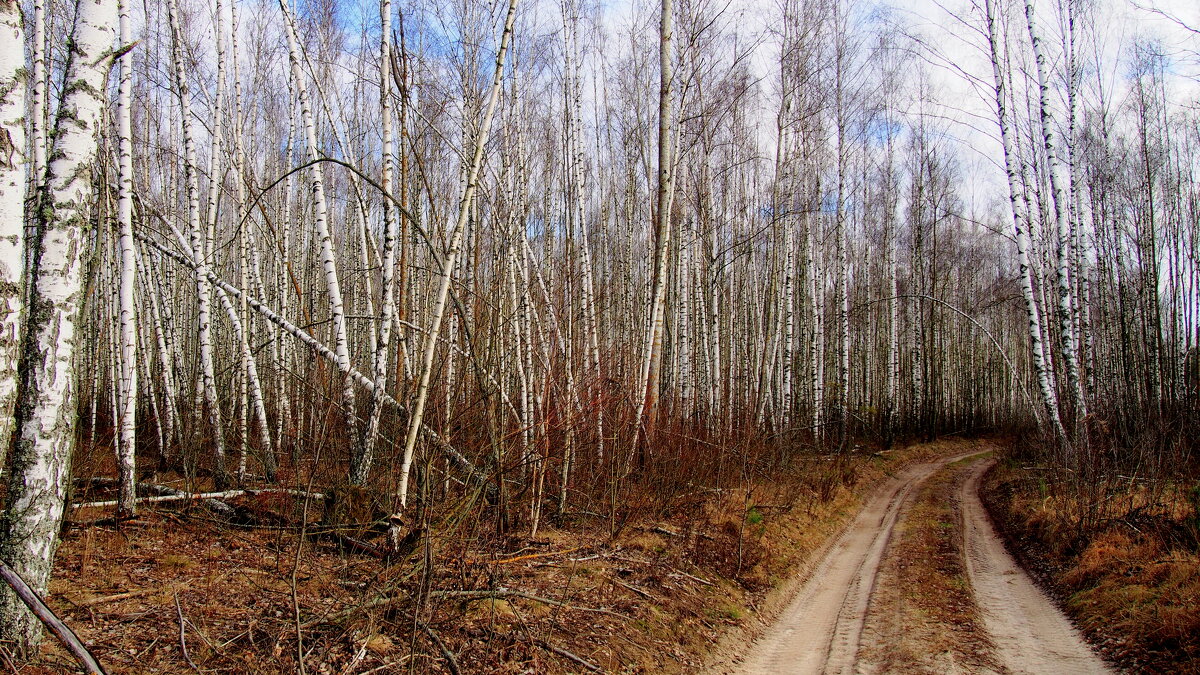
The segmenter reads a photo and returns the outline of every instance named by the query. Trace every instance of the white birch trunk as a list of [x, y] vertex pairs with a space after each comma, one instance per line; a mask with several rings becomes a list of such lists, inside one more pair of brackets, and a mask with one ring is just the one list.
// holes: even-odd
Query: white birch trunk
[[673, 197], [672, 118], [673, 114], [672, 27], [672, 0], [661, 0], [659, 55], [660, 73], [658, 143], [658, 182], [655, 213], [655, 255], [645, 356], [642, 367], [642, 378], [644, 397], [638, 417], [643, 440], [648, 441], [656, 420], [659, 392], [663, 342], [666, 291], [668, 280], [671, 232], [671, 213]]
[[[371, 379], [352, 368], [345, 371], [341, 371], [335, 351], [328, 347], [302, 328], [290, 322], [262, 303], [249, 297], [239, 289], [206, 270], [206, 277], [209, 283], [238, 299], [243, 299], [254, 311], [289, 335], [297, 339], [306, 346], [317, 356], [332, 364], [352, 382], [369, 390], [375, 390], [375, 384]], [[431, 439], [455, 465], [459, 467], [469, 478], [478, 479], [480, 475], [476, 468], [444, 438], [427, 425], [422, 424], [419, 431]], [[194, 260], [174, 252], [151, 240], [139, 236], [141, 241], [178, 263], [193, 270], [199, 266]], [[392, 397], [384, 393], [383, 400], [386, 404], [405, 413], [404, 407]]]
[[184, 166], [191, 254], [196, 262], [194, 278], [197, 296], [198, 346], [201, 365], [201, 389], [210, 432], [213, 436], [215, 465], [214, 478], [219, 488], [224, 488], [227, 481], [226, 457], [222, 416], [216, 389], [215, 370], [210, 322], [211, 288], [207, 278], [208, 261], [205, 229], [201, 225], [199, 193], [198, 167], [187, 74], [183, 61], [182, 36], [177, 0], [171, 0], [168, 6], [172, 37], [172, 57], [178, 98], [180, 102], [184, 145]]
[[[261, 382], [245, 328], [238, 311], [223, 289], [217, 287], [216, 292], [237, 335], [246, 371], [249, 404], [253, 406], [256, 424], [259, 434], [259, 440], [263, 450], [262, 463], [269, 475], [273, 475], [275, 467], [270, 454], [271, 450], [270, 427], [262, 392]], [[242, 295], [242, 300], [246, 305], [246, 295]]]
[[[159, 293], [154, 291], [153, 276], [146, 270], [145, 253], [136, 256], [135, 261], [142, 278], [144, 304], [149, 307], [149, 313], [157, 346], [160, 356], [160, 379], [163, 391], [163, 403], [160, 407], [164, 438], [160, 448], [163, 459], [167, 460], [172, 453], [167, 449], [175, 443], [178, 424], [176, 412], [177, 390], [175, 383], [173, 357], [167, 341], [163, 318], [159, 306]], [[143, 350], [143, 361], [148, 361], [149, 352]]]
[[450, 234], [450, 249], [442, 262], [441, 277], [435, 301], [431, 325], [426, 338], [416, 402], [413, 408], [406, 438], [400, 474], [398, 496], [402, 508], [407, 505], [408, 481], [417, 437], [422, 423], [433, 367], [433, 363], [442, 321], [444, 317], [453, 272], [461, 249], [462, 241], [478, 184], [484, 149], [501, 88], [504, 61], [511, 39], [516, 11], [517, 0], [510, 0], [490, 90], [477, 135], [457, 220]]
[[836, 284], [840, 356], [838, 364], [838, 398], [841, 432], [839, 443], [844, 446], [849, 443], [849, 376], [850, 354], [849, 315], [849, 269], [847, 227], [845, 203], [847, 151], [845, 108], [844, 101], [843, 65], [844, 37], [838, 36], [836, 97], [837, 115], [837, 198], [835, 218], [837, 258]]
[[[134, 288], [136, 269], [133, 233], [133, 181], [131, 111], [132, 104], [131, 95], [133, 72], [131, 51], [121, 56], [117, 117], [119, 155], [117, 216], [119, 231], [120, 269], [119, 290], [119, 354], [120, 372], [117, 401], [119, 430], [118, 453], [119, 495], [118, 516], [132, 516], [135, 510], [136, 456], [136, 415], [138, 386], [137, 351], [137, 331]], [[124, 48], [132, 44], [129, 0], [122, 0], [119, 4], [120, 45]]]
[[1071, 240], [1070, 205], [1061, 174], [1061, 166], [1054, 143], [1054, 121], [1049, 105], [1049, 86], [1046, 70], [1045, 56], [1041, 47], [1041, 39], [1037, 28], [1032, 0], [1025, 0], [1026, 22], [1035, 58], [1039, 98], [1040, 128], [1047, 161], [1053, 201], [1053, 211], [1056, 229], [1055, 263], [1056, 299], [1056, 315], [1062, 347], [1062, 356], [1073, 405], [1074, 420], [1077, 422], [1087, 415], [1080, 375], [1076, 336], [1073, 324], [1073, 297], [1069, 273]]
[[[390, 200], [385, 198], [383, 204], [384, 235], [381, 258], [382, 276], [382, 317], [374, 355], [373, 370], [376, 389], [373, 393], [366, 433], [360, 453], [355, 456], [351, 466], [350, 480], [353, 485], [364, 485], [369, 474], [381, 419], [382, 405], [395, 308], [394, 282], [396, 241], [398, 228], [395, 210]], [[381, 185], [388, 194], [392, 192], [394, 148], [391, 90], [391, 0], [381, 0], [379, 6], [381, 25], [380, 58], [380, 96], [382, 140], [382, 158]]]
[[[22, 277], [25, 261], [24, 235], [27, 170], [29, 163], [25, 139], [26, 89], [22, 80], [25, 67], [23, 51], [18, 46], [0, 50], [0, 475], [4, 474], [6, 458], [14, 428], [12, 415], [17, 393], [22, 311]], [[24, 44], [20, 4], [14, 0], [0, 0], [0, 35], [13, 46]]]
[[[29, 128], [31, 137], [33, 184], [40, 186], [46, 169], [46, 103], [47, 99], [46, 74], [46, 3], [51, 0], [34, 0], [34, 30], [32, 49], [33, 68], [32, 73], [32, 93], [33, 97], [29, 111], [30, 115]], [[21, 58], [20, 53], [15, 50], [10, 50], [14, 58]]]
[[806, 241], [806, 267], [809, 277], [807, 286], [811, 311], [810, 367], [812, 394], [811, 429], [818, 446], [823, 442], [825, 384], [824, 367], [825, 318], [824, 313], [824, 287], [823, 270], [817, 252], [819, 222], [817, 218], [807, 214]]
[[[577, 5], [572, 4], [566, 45], [568, 82], [570, 95], [568, 133], [569, 162], [574, 193], [573, 200], [576, 224], [579, 230], [580, 245], [583, 273], [583, 308], [589, 361], [592, 371], [593, 390], [599, 387], [602, 377], [595, 298], [594, 272], [588, 229], [585, 222], [584, 209], [585, 194], [582, 170], [584, 155], [582, 135], [582, 114], [579, 54], [577, 33], [579, 17]], [[604, 453], [604, 410], [599, 391], [594, 391], [593, 396], [596, 414], [597, 452], [601, 458]]]
[[1054, 375], [1047, 366], [1038, 307], [1034, 293], [1029, 252], [1029, 239], [1027, 229], [1028, 217], [1024, 210], [1017, 168], [1013, 163], [1017, 162], [1005, 91], [1005, 79], [1001, 66], [999, 29], [993, 0], [985, 0], [985, 15], [993, 72], [995, 95], [1010, 196], [1010, 201], [1017, 247], [1021, 289], [1025, 304], [1028, 323], [1028, 333], [1033, 359], [1033, 365], [1049, 424], [1060, 441], [1065, 443], [1067, 436], [1061, 420], [1053, 379]]
[[[332, 237], [328, 222], [328, 211], [323, 174], [320, 163], [315, 163], [309, 168], [315, 209], [313, 226], [319, 241], [320, 260], [326, 282], [331, 321], [334, 329], [334, 351], [337, 356], [339, 368], [344, 374], [352, 370], [342, 292], [338, 275]], [[284, 15], [291, 73], [301, 110], [301, 121], [304, 127], [309, 162], [314, 162], [320, 158], [315, 118], [312, 112], [304, 73], [301, 67], [302, 56], [293, 18], [285, 0], [280, 0], [280, 7]], [[345, 378], [343, 385], [343, 406], [349, 437], [353, 446], [352, 457], [360, 454], [354, 387], [350, 378]]]
[[900, 320], [897, 223], [895, 197], [896, 183], [892, 151], [892, 138], [889, 132], [888, 141], [888, 195], [885, 207], [888, 287], [889, 298], [888, 303], [889, 325], [888, 329], [887, 394], [885, 424], [885, 435], [890, 445], [895, 435], [895, 415], [899, 405], [900, 361]]
[[[66, 88], [57, 119], [53, 159], [48, 168], [46, 188], [39, 209], [41, 237], [32, 245], [34, 266], [31, 271], [31, 300], [22, 356], [21, 396], [16, 407], [16, 432], [5, 510], [0, 521], [0, 555], [38, 594], [46, 594], [62, 520], [77, 422], [75, 360], [77, 319], [82, 299], [84, 233], [89, 224], [93, 181], [92, 165], [97, 155], [98, 135], [104, 119], [106, 77], [111, 65], [117, 15], [116, 3], [79, 0], [72, 44], [74, 49], [65, 74]], [[7, 588], [0, 595], [0, 634], [27, 649], [39, 641], [43, 626]]]

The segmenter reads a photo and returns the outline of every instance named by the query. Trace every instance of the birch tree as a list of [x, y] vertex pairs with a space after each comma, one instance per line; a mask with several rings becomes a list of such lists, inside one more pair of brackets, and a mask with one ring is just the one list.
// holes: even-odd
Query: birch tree
[[672, 141], [673, 92], [672, 51], [672, 0], [661, 0], [659, 28], [659, 55], [658, 158], [655, 208], [653, 285], [650, 294], [649, 321], [642, 372], [644, 398], [638, 417], [646, 443], [650, 441], [657, 418], [662, 359], [666, 294], [669, 270], [671, 226], [671, 212], [674, 194], [674, 165]]
[[517, 0], [510, 0], [508, 6], [490, 88], [483, 110], [459, 206], [457, 220], [451, 230], [449, 252], [443, 257], [439, 283], [431, 319], [431, 326], [427, 329], [417, 393], [408, 428], [400, 471], [398, 496], [402, 507], [407, 506], [408, 480], [417, 437], [420, 430], [427, 400], [435, 353], [446, 308], [452, 276], [461, 250], [462, 240], [478, 184], [485, 146], [503, 82], [504, 60], [511, 40], [516, 13]]
[[[326, 196], [324, 175], [320, 162], [320, 149], [308, 86], [302, 67], [303, 58], [294, 20], [286, 0], [280, 0], [287, 40], [291, 76], [300, 108], [309, 162], [310, 181], [315, 211], [313, 222], [314, 233], [318, 239], [320, 262], [323, 271], [334, 336], [334, 351], [338, 359], [338, 368], [344, 374], [352, 369], [343, 298], [332, 234], [329, 225], [329, 210]], [[356, 411], [356, 396], [352, 380], [348, 376], [343, 380], [342, 395], [343, 412], [352, 448], [351, 456], [356, 457], [362, 453], [358, 431], [358, 419]]]
[[[118, 144], [118, 193], [117, 214], [120, 254], [119, 305], [120, 348], [118, 361], [120, 368], [118, 407], [119, 440], [118, 445], [118, 466], [120, 479], [118, 516], [125, 517], [132, 516], [135, 512], [137, 395], [138, 391], [137, 342], [134, 284], [136, 276], [135, 247], [133, 236], [133, 175], [131, 114], [132, 100], [133, 56], [130, 48], [119, 59], [119, 89], [117, 109]], [[121, 45], [132, 45], [129, 0], [119, 2], [119, 39]]]
[[1019, 182], [1019, 169], [1014, 165], [1018, 160], [1013, 146], [1014, 142], [1007, 106], [1006, 83], [1003, 67], [1004, 62], [1000, 39], [1000, 17], [994, 0], [984, 0], [985, 19], [993, 77], [997, 118], [1000, 128], [1017, 249], [1021, 289], [1028, 320], [1028, 334], [1033, 357], [1033, 366], [1049, 426], [1064, 443], [1067, 437], [1060, 415], [1053, 373], [1047, 366], [1039, 309], [1033, 289], [1032, 270], [1029, 253], [1028, 216], [1024, 209]]
[[[27, 177], [31, 163], [25, 140], [26, 90], [22, 75], [25, 70], [22, 50], [9, 47], [0, 54], [0, 475], [4, 474], [7, 455], [14, 428], [12, 413], [16, 398], [18, 380], [17, 367], [21, 352], [22, 278], [24, 263], [24, 220]], [[0, 30], [11, 45], [23, 45], [23, 18], [18, 0], [0, 1]]]
[[[80, 337], [77, 324], [82, 295], [84, 237], [90, 221], [94, 168], [106, 102], [106, 78], [117, 52], [114, 45], [117, 16], [116, 3], [79, 0], [69, 62], [64, 74], [65, 90], [54, 124], [54, 148], [37, 212], [39, 236], [32, 244], [33, 266], [30, 271], [30, 302], [21, 357], [20, 393], [15, 412], [15, 432], [8, 492], [0, 525], [0, 557], [38, 593], [46, 593], [62, 520], [76, 430], [76, 380], [72, 365]], [[27, 649], [38, 643], [43, 627], [7, 587], [0, 596], [0, 633]]]
[[218, 488], [225, 488], [228, 478], [223, 417], [217, 393], [216, 372], [211, 326], [211, 287], [207, 274], [209, 265], [207, 228], [201, 227], [199, 169], [187, 71], [184, 61], [183, 36], [177, 0], [169, 0], [168, 8], [171, 37], [171, 56], [176, 94], [180, 107], [184, 154], [183, 158], [187, 216], [188, 247], [196, 265], [194, 272], [194, 288], [197, 299], [198, 345], [203, 403], [208, 429], [213, 440], [214, 472]]
[[1069, 274], [1071, 254], [1070, 249], [1071, 241], [1070, 204], [1061, 173], [1061, 163], [1057, 153], [1054, 137], [1055, 121], [1050, 109], [1047, 68], [1032, 0], [1025, 0], [1026, 24], [1035, 60], [1037, 79], [1040, 130], [1048, 168], [1056, 236], [1055, 243], [1056, 316], [1068, 386], [1072, 399], [1074, 419], [1081, 419], [1087, 411], [1080, 375], [1076, 336], [1073, 323], [1073, 292]]
[[[373, 360], [373, 370], [376, 389], [373, 393], [370, 412], [361, 451], [352, 458], [350, 480], [353, 485], [364, 485], [369, 473], [377, 441], [382, 411], [382, 398], [386, 381], [393, 320], [395, 313], [395, 254], [398, 232], [396, 211], [389, 200], [385, 199], [382, 206], [384, 227], [381, 259], [382, 275], [382, 311], [379, 334]], [[381, 0], [379, 7], [381, 26], [380, 53], [380, 98], [382, 145], [381, 187], [389, 195], [393, 189], [394, 155], [394, 142], [392, 102], [392, 53], [391, 0]]]

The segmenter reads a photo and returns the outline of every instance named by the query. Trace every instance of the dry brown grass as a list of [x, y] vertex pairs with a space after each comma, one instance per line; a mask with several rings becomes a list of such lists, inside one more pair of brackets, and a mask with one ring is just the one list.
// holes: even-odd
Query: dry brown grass
[[[636, 514], [612, 537], [602, 521], [578, 519], [547, 524], [537, 537], [495, 534], [493, 524], [470, 509], [445, 508], [444, 520], [430, 524], [428, 569], [423, 563], [424, 547], [408, 560], [388, 565], [319, 540], [301, 541], [292, 527], [241, 528], [214, 521], [201, 509], [179, 511], [164, 506], [123, 527], [96, 525], [68, 529], [59, 551], [49, 601], [114, 673], [194, 673], [184, 656], [178, 633], [182, 614], [189, 658], [202, 670], [235, 673], [297, 673], [300, 649], [309, 673], [367, 672], [445, 672], [445, 662], [433, 634], [453, 653], [463, 673], [580, 672], [581, 667], [552, 650], [565, 649], [611, 672], [694, 673], [723, 634], [747, 628], [771, 605], [764, 600], [857, 510], [862, 494], [905, 463], [938, 451], [922, 448], [847, 457], [798, 455], [772, 480], [755, 480], [735, 489], [699, 488], [681, 491]], [[66, 654], [48, 638], [39, 659], [21, 673], [70, 672], [74, 668]], [[302, 509], [276, 498], [241, 501], [243, 507], [294, 525]], [[515, 590], [552, 601], [516, 597], [486, 598], [489, 589]], [[474, 597], [441, 594], [464, 590], [479, 591]], [[307, 512], [314, 527], [321, 510], [315, 506]], [[105, 514], [76, 512], [75, 518], [90, 519]], [[393, 599], [385, 606], [365, 606], [385, 598]], [[297, 641], [296, 609], [302, 628]], [[430, 630], [414, 622], [415, 613]]]
[[1110, 656], [1140, 672], [1200, 673], [1200, 557], [1194, 524], [1197, 514], [1186, 484], [1119, 479], [1083, 490], [1066, 481], [1055, 481], [1045, 470], [1002, 463], [987, 477], [984, 500], [1013, 543], [1052, 590], [1058, 594], [1069, 614]]

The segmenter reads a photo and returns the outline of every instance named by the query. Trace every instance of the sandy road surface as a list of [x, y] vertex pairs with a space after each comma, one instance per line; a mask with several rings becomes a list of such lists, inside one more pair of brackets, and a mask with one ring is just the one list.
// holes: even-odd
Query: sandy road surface
[[972, 587], [987, 631], [996, 647], [996, 658], [1012, 673], [1050, 673], [1065, 675], [1114, 672], [1086, 644], [1078, 631], [1015, 562], [994, 530], [978, 495], [980, 479], [991, 462], [979, 462], [972, 469], [960, 492], [963, 513], [965, 557]]
[[747, 675], [773, 675], [787, 673], [853, 673], [863, 624], [880, 563], [904, 504], [918, 484], [952, 459], [947, 459], [911, 466], [883, 485], [867, 502], [856, 518], [827, 552], [804, 585], [773, 627], [746, 652], [747, 659], [738, 672]]
[[[718, 672], [743, 675], [828, 674], [840, 675], [860, 672], [858, 655], [863, 635], [863, 625], [879, 575], [880, 564], [913, 493], [923, 481], [953, 461], [979, 453], [975, 452], [909, 467], [883, 485], [870, 497], [857, 517], [825, 553], [795, 597], [772, 627], [744, 652], [743, 662], [735, 667], [721, 667]], [[1059, 611], [1011, 560], [993, 529], [977, 495], [979, 479], [988, 462], [979, 462], [962, 489], [965, 537], [972, 580], [978, 579], [977, 600], [997, 648], [996, 660], [1012, 673], [1104, 673], [1111, 672], [1090, 650]]]

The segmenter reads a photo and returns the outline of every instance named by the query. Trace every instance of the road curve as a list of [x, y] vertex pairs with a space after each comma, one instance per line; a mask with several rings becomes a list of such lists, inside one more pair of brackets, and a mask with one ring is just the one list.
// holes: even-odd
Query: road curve
[[867, 502], [856, 518], [829, 549], [773, 627], [748, 649], [746, 661], [733, 671], [741, 675], [771, 675], [825, 673], [833, 674], [854, 673], [859, 643], [868, 606], [882, 558], [903, 508], [918, 485], [946, 464], [977, 452], [908, 467], [883, 485]]
[[[715, 672], [742, 675], [840, 675], [858, 673], [863, 665], [858, 662], [864, 623], [884, 557], [898, 522], [902, 520], [915, 491], [925, 480], [951, 462], [983, 453], [978, 450], [909, 467], [885, 483], [868, 499], [861, 512], [828, 549], [777, 621], [759, 639], [743, 651], [744, 659], [739, 665], [719, 667]], [[994, 660], [1007, 673], [1101, 674], [1115, 672], [1093, 652], [1059, 609], [1042, 593], [1006, 551], [977, 495], [981, 476], [992, 461], [979, 461], [967, 472], [960, 488], [964, 555], [970, 580], [986, 632], [995, 646]]]
[[987, 460], [972, 467], [960, 490], [963, 518], [963, 530], [966, 566], [984, 625], [996, 648], [996, 658], [1013, 674], [1031, 674], [1050, 673], [1066, 675], [1116, 672], [1096, 655], [1084, 641], [1079, 632], [1015, 562], [994, 530], [978, 493], [982, 475], [992, 462]]

